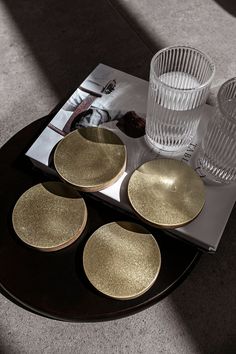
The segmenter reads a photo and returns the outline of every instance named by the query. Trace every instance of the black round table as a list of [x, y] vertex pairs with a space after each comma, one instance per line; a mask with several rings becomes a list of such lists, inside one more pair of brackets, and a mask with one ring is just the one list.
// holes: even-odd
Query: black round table
[[37, 121], [24, 128], [8, 141], [0, 150], [0, 164], [1, 168], [0, 179], [0, 211], [0, 282], [1, 292], [15, 302], [25, 308], [36, 313], [52, 318], [67, 321], [98, 321], [114, 319], [130, 315], [151, 306], [170, 293], [191, 272], [201, 253], [196, 247], [180, 241], [160, 230], [145, 225], [154, 235], [159, 244], [162, 257], [162, 263], [159, 275], [155, 283], [148, 292], [135, 299], [125, 301], [112, 299], [98, 292], [89, 282], [84, 273], [82, 262], [83, 249], [87, 239], [102, 224], [118, 220], [132, 220], [129, 216], [110, 207], [84, 194], [88, 210], [88, 222], [85, 230], [76, 242], [62, 250], [50, 253], [44, 253], [28, 247], [20, 241], [13, 230], [11, 218], [13, 208], [17, 200], [23, 192], [33, 185], [53, 178], [44, 174], [33, 166], [31, 162], [24, 154], [52, 117], [48, 116]]

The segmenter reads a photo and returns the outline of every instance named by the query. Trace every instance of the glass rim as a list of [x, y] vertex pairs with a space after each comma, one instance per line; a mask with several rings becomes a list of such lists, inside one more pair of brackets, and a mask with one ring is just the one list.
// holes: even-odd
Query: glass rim
[[226, 87], [234, 81], [236, 86], [236, 77], [234, 77], [224, 82], [221, 86], [218, 92], [217, 97], [218, 104], [221, 112], [232, 120], [236, 123], [236, 117], [235, 117], [227, 111], [228, 110], [224, 108], [224, 100], [222, 98], [222, 92], [225, 88]]
[[[214, 77], [216, 69], [215, 64], [209, 55], [198, 49], [194, 47], [185, 45], [175, 45], [173, 46], [169, 46], [164, 48], [160, 50], [152, 57], [150, 67], [156, 81], [161, 85], [169, 89], [171, 89], [179, 92], [183, 92], [190, 93], [201, 90], [209, 85], [212, 81]], [[192, 50], [200, 54], [208, 60], [209, 64], [209, 65], [212, 69], [212, 71], [211, 75], [207, 81], [199, 86], [195, 88], [186, 89], [176, 88], [167, 84], [160, 80], [153, 69], [154, 65], [154, 63], [157, 57], [164, 52], [173, 49], [182, 49], [180, 48], [184, 48]]]

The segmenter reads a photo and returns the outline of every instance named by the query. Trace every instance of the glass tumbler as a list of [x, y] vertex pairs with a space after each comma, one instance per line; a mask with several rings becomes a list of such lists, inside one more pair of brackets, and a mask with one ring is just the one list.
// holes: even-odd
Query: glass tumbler
[[172, 152], [184, 150], [188, 146], [196, 132], [201, 116], [203, 105], [206, 101], [215, 71], [215, 66], [211, 59], [204, 53], [194, 48], [185, 46], [172, 46], [164, 49], [155, 54], [151, 61], [146, 123], [146, 142], [153, 148]]
[[217, 97], [217, 106], [216, 113], [209, 122], [206, 134], [202, 141], [198, 161], [201, 170], [201, 174], [205, 175], [210, 179], [222, 183], [236, 182], [236, 77], [225, 82], [220, 88]]

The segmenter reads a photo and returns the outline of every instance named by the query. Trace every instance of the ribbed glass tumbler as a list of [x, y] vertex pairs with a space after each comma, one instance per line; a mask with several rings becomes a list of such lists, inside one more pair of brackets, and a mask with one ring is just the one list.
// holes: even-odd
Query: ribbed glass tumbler
[[184, 149], [188, 146], [196, 132], [200, 119], [203, 105], [206, 101], [211, 83], [215, 72], [215, 66], [211, 59], [204, 53], [194, 48], [185, 46], [172, 46], [164, 49], [158, 52], [152, 59], [151, 63], [146, 125], [146, 141], [152, 148], [170, 151], [180, 151]]
[[201, 173], [210, 179], [222, 183], [230, 183], [236, 181], [236, 78], [232, 78], [226, 82], [221, 86], [217, 96], [217, 108], [216, 113], [209, 122], [206, 134], [202, 142], [198, 161], [201, 169]]

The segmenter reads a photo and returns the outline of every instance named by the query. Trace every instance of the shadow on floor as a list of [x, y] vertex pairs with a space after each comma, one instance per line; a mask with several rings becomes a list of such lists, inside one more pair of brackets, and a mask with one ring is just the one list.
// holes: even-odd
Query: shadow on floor
[[41, 69], [44, 73], [48, 81], [57, 94], [59, 99], [64, 98], [67, 93], [71, 93], [78, 85], [90, 72], [100, 62], [143, 78], [148, 78], [150, 60], [152, 55], [148, 48], [139, 39], [135, 32], [131, 31], [127, 24], [115, 10], [103, 0], [98, 2], [91, 0], [84, 1], [80, 0], [67, 0], [66, 2], [61, 0], [53, 0], [51, 1], [43, 0], [36, 4], [30, 0], [23, 0], [20, 6], [16, 6], [15, 0], [5, 0], [5, 4], [31, 50]]
[[234, 353], [236, 349], [236, 304], [235, 300], [236, 296], [235, 261], [236, 247], [236, 226], [235, 222], [236, 218], [236, 208], [234, 208], [222, 239], [216, 254], [212, 255], [204, 254], [190, 277], [170, 296], [174, 309], [186, 327], [186, 331], [190, 334], [199, 348], [200, 353], [229, 354]]
[[142, 26], [138, 20], [134, 15], [134, 14], [127, 10], [122, 1], [112, 0], [107, 0], [107, 2], [111, 4], [111, 5], [127, 22], [140, 39], [149, 49], [152, 54], [154, 54], [160, 49], [165, 47], [166, 46], [164, 41], [160, 38], [154, 38], [147, 34], [142, 27]]
[[[54, 0], [50, 1], [42, 0], [36, 4], [30, 0], [22, 0], [20, 6], [16, 6], [15, 0], [4, 0], [12, 17], [28, 44], [41, 69], [60, 100], [69, 95], [96, 65], [101, 62], [145, 79], [148, 78], [150, 60], [154, 52], [165, 45], [160, 40], [157, 47], [158, 38], [153, 42], [142, 29], [134, 17], [119, 6], [117, 12], [105, 1], [83, 0]], [[178, 290], [171, 295], [174, 308], [184, 322], [192, 337], [203, 351], [210, 353], [228, 353], [232, 349], [236, 325], [235, 320], [235, 284], [233, 267], [235, 263], [234, 257], [236, 245], [233, 224], [233, 220], [236, 216], [235, 210], [218, 253], [212, 256], [205, 255], [194, 272]], [[129, 22], [133, 23], [133, 31], [119, 13], [123, 15]], [[226, 1], [216, 0], [220, 5], [225, 7]], [[233, 5], [233, 1], [228, 1], [228, 9]], [[230, 12], [235, 14], [235, 8]]]
[[235, 16], [236, 16], [236, 4], [235, 0], [215, 0], [215, 2], [219, 4], [222, 8], [232, 15]]

